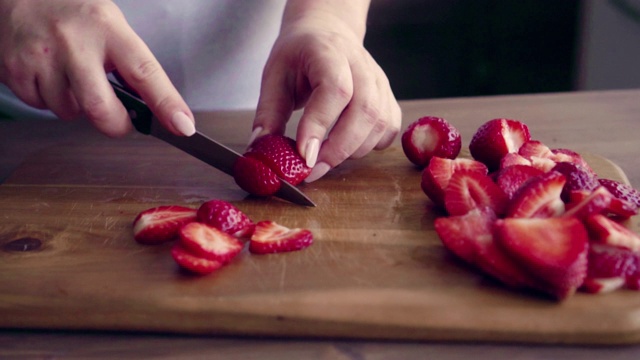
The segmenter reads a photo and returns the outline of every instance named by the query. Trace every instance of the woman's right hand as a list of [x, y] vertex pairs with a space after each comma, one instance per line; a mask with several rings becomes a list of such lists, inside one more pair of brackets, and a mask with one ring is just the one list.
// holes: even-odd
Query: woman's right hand
[[131, 130], [132, 126], [127, 112], [116, 96], [108, 81], [106, 73], [116, 70], [129, 86], [139, 94], [166, 128], [178, 135], [190, 135], [195, 131], [193, 114], [147, 46], [129, 25], [119, 8], [112, 1], [100, 0], [0, 0], [0, 81], [8, 86], [16, 96], [30, 106], [49, 109], [62, 119], [73, 119], [83, 115], [98, 129], [109, 136], [121, 136]]

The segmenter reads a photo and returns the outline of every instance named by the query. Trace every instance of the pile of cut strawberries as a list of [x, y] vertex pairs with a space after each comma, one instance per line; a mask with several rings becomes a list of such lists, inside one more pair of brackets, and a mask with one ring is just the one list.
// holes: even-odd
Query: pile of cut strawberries
[[[143, 244], [158, 244], [176, 240], [171, 250], [172, 257], [180, 267], [192, 273], [203, 275], [211, 273], [231, 262], [242, 250], [247, 242], [249, 253], [257, 254], [280, 253], [304, 249], [312, 244], [313, 236], [310, 230], [299, 228], [289, 228], [270, 220], [255, 222], [230, 202], [215, 199], [203, 203], [196, 209], [178, 205], [168, 205], [155, 207], [139, 213], [133, 223], [134, 239]], [[297, 151], [294, 140], [281, 135], [267, 135], [256, 140], [243, 156], [239, 158], [234, 167], [234, 177], [239, 186], [251, 194], [258, 196], [270, 196], [279, 190], [281, 179], [295, 185], [303, 181], [311, 170]]]
[[637, 214], [640, 206], [640, 191], [627, 184], [599, 177], [579, 153], [568, 149], [551, 149], [540, 141], [531, 138], [528, 126], [521, 121], [509, 119], [492, 119], [478, 128], [469, 145], [470, 158], [459, 157], [461, 140], [459, 131], [444, 119], [436, 117], [423, 117], [411, 124], [402, 135], [402, 145], [407, 158], [422, 171], [421, 188], [434, 205], [445, 214], [435, 220], [435, 229], [445, 247], [460, 259], [511, 288], [533, 290], [559, 300], [567, 299], [578, 290], [590, 293], [602, 293], [622, 288], [640, 290], [640, 237], [625, 226], [625, 221]]

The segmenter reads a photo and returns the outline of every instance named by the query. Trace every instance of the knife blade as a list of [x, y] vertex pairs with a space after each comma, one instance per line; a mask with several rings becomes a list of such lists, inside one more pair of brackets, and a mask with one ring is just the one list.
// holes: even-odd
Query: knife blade
[[[137, 131], [144, 134], [153, 136], [183, 151], [233, 177], [233, 168], [236, 160], [242, 155], [230, 148], [199, 131], [188, 137], [175, 135], [162, 126], [143, 100], [134, 95], [122, 86], [110, 80], [114, 91], [129, 113], [132, 122]], [[306, 206], [315, 207], [315, 203], [295, 186], [280, 177], [281, 185], [275, 196], [293, 203]]]

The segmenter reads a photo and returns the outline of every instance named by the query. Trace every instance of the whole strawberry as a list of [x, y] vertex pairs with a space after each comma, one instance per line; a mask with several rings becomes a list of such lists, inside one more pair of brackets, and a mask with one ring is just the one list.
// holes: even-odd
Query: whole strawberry
[[498, 118], [489, 121], [480, 126], [472, 138], [469, 147], [470, 152], [473, 158], [484, 163], [492, 171], [497, 170], [500, 166], [500, 161], [506, 154], [518, 152], [520, 146], [531, 139], [530, 133], [527, 125], [519, 121], [510, 119]]
[[428, 165], [431, 158], [437, 157], [453, 159], [457, 157], [461, 149], [461, 137], [459, 131], [444, 119], [439, 117], [427, 116], [415, 121], [409, 125], [402, 135], [401, 142], [406, 157], [413, 163], [419, 167], [423, 168]]

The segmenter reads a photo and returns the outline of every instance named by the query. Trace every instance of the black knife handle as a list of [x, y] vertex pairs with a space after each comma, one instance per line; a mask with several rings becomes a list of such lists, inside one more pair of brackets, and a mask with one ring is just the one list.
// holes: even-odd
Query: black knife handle
[[151, 129], [153, 114], [146, 104], [141, 100], [134, 96], [120, 85], [110, 81], [116, 95], [127, 110], [131, 119], [133, 125], [138, 132], [149, 135], [151, 133]]

